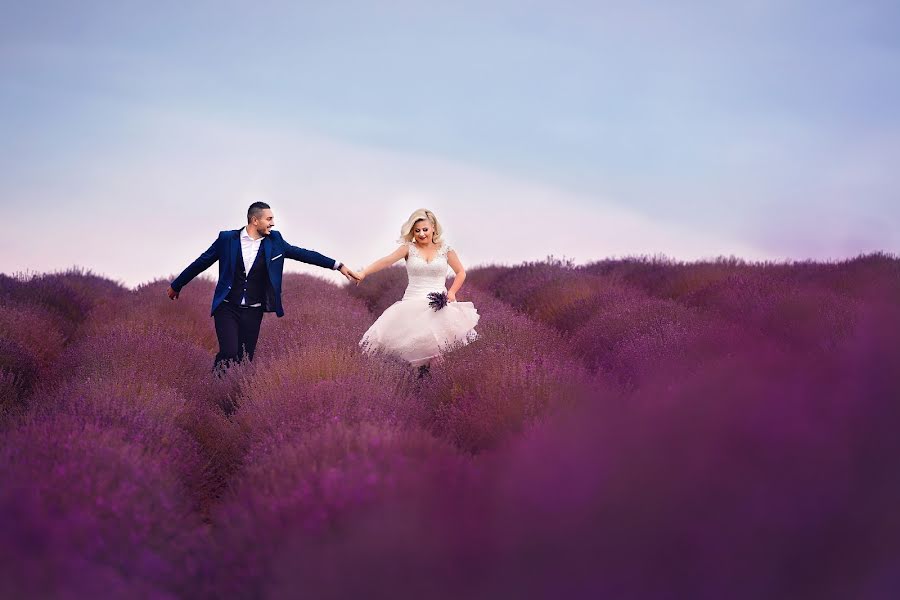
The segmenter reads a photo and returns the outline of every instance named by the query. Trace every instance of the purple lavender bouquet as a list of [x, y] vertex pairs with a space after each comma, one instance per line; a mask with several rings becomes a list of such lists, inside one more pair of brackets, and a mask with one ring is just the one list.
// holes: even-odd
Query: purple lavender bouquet
[[433, 310], [438, 311], [445, 307], [448, 303], [448, 296], [446, 292], [432, 292], [427, 295], [429, 300], [429, 304]]

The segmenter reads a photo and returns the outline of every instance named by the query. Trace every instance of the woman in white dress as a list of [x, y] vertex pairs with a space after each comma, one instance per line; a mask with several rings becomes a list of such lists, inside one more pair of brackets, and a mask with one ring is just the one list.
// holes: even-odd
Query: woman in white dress
[[[456, 296], [465, 281], [465, 271], [456, 252], [442, 238], [442, 229], [433, 212], [420, 208], [413, 213], [401, 229], [400, 246], [390, 254], [372, 263], [360, 272], [359, 284], [369, 275], [386, 268], [402, 259], [406, 260], [408, 284], [403, 298], [387, 308], [366, 332], [359, 343], [366, 352], [384, 351], [399, 356], [420, 370], [420, 375], [426, 373], [430, 362], [447, 350], [468, 343], [476, 338], [475, 326], [480, 317], [472, 302], [458, 302]], [[449, 267], [456, 274], [449, 292], [445, 286]], [[445, 294], [446, 305], [442, 300], [437, 294]]]

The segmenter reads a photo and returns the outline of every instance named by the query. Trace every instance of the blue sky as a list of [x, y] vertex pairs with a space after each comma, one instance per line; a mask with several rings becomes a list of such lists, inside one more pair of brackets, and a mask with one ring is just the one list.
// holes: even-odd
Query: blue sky
[[177, 272], [205, 248], [219, 229], [238, 227], [250, 200], [268, 200], [287, 239], [359, 265], [388, 252], [397, 229], [413, 209], [428, 206], [447, 222], [448, 235], [469, 265], [566, 255], [582, 262], [609, 256], [661, 253], [688, 259], [732, 253], [749, 258], [837, 258], [875, 250], [900, 251], [900, 37], [900, 4], [883, 2], [759, 2], [476, 2], [438, 3], [156, 2], [3, 2], [0, 46], [0, 201], [42, 232], [40, 249], [29, 248], [13, 235], [0, 240], [0, 271], [46, 271], [78, 264], [132, 284]]

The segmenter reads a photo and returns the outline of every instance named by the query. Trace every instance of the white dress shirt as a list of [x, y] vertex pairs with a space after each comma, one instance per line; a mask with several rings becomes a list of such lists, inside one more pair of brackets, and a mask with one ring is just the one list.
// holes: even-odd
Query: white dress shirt
[[262, 236], [255, 240], [250, 237], [246, 227], [241, 232], [240, 236], [241, 248], [245, 274], [248, 274], [259, 251], [263, 238]]

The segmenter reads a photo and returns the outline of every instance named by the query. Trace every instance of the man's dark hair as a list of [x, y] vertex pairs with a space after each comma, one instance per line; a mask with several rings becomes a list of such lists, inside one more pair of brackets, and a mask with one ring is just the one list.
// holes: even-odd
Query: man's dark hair
[[247, 219], [249, 224], [254, 217], [259, 217], [263, 210], [272, 208], [269, 205], [263, 202], [255, 202], [248, 207]]

